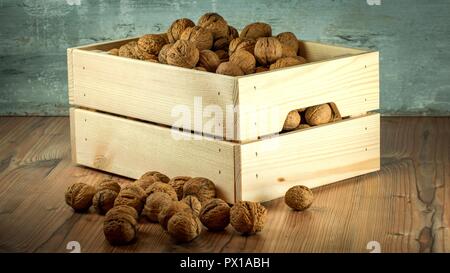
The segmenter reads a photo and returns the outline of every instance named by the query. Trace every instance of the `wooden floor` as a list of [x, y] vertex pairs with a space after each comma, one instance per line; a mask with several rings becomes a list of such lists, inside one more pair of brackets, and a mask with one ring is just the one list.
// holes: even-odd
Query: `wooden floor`
[[[102, 217], [92, 212], [87, 214], [75, 214], [64, 202], [64, 191], [71, 184], [77, 182], [93, 183], [110, 175], [75, 165], [70, 160], [69, 118], [48, 118], [38, 117], [28, 118], [6, 117], [0, 119], [0, 252], [68, 252], [66, 246], [69, 241], [79, 241], [82, 252], [244, 252], [370, 252], [366, 247], [371, 240], [379, 242], [382, 252], [450, 252], [450, 118], [382, 118], [382, 171], [313, 190], [317, 200], [307, 212], [294, 212], [287, 208], [281, 198], [265, 204], [269, 211], [267, 224], [262, 233], [248, 237], [239, 236], [230, 226], [225, 232], [217, 233], [203, 232], [200, 237], [188, 244], [177, 245], [164, 233], [159, 225], [142, 222], [139, 228], [139, 239], [135, 244], [114, 249], [104, 239], [102, 231]], [[118, 179], [127, 182], [123, 177]]]

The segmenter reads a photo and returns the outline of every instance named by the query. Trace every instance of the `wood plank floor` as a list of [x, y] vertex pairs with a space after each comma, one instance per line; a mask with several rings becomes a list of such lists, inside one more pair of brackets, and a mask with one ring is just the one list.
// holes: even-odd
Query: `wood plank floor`
[[[17, 117], [2, 117], [0, 121], [0, 252], [68, 252], [66, 246], [69, 241], [79, 241], [82, 252], [369, 252], [366, 245], [371, 241], [379, 241], [382, 252], [450, 252], [450, 118], [382, 118], [382, 170], [374, 173], [315, 189], [316, 200], [309, 210], [301, 213], [292, 211], [286, 207], [282, 198], [265, 203], [269, 211], [267, 225], [261, 234], [248, 237], [240, 236], [229, 226], [226, 231], [218, 233], [203, 232], [200, 237], [188, 244], [177, 245], [164, 233], [159, 225], [140, 221], [138, 240], [134, 245], [122, 247], [111, 247], [104, 239], [102, 231], [102, 217], [92, 212], [85, 214], [75, 214], [64, 202], [64, 191], [71, 184], [77, 182], [93, 183], [111, 175], [75, 165], [70, 160], [69, 118]], [[127, 179], [116, 177], [120, 182], [127, 183]]]

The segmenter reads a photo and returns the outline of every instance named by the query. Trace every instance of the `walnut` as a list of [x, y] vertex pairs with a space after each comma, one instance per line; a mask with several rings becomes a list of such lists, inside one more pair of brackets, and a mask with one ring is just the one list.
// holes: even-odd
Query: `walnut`
[[197, 217], [191, 213], [183, 212], [178, 212], [172, 216], [168, 222], [168, 232], [178, 243], [183, 243], [191, 241], [197, 237], [201, 233], [202, 229], [201, 223]]
[[167, 183], [174, 189], [177, 194], [178, 200], [181, 200], [183, 197], [183, 187], [186, 182], [192, 178], [188, 176], [176, 176], [178, 177], [174, 177]]
[[282, 57], [282, 46], [280, 42], [276, 38], [272, 37], [267, 37], [269, 38], [259, 38], [256, 43], [255, 45], [254, 54], [258, 63], [264, 66], [273, 63]]
[[163, 46], [159, 53], [158, 57], [158, 61], [163, 64], [167, 64], [167, 53], [169, 49], [174, 45], [172, 44], [167, 44]]
[[163, 207], [158, 215], [158, 220], [161, 225], [163, 229], [167, 230], [167, 225], [170, 219], [175, 213], [184, 211], [185, 212], [191, 212], [191, 208], [185, 202], [179, 201], [175, 201], [170, 203], [170, 205]]
[[195, 70], [207, 72], [206, 68], [198, 66], [193, 68]]
[[196, 177], [189, 180], [184, 184], [183, 189], [183, 197], [185, 197], [191, 195], [197, 197], [202, 204], [206, 201], [208, 200], [216, 197], [216, 191], [214, 183], [210, 180], [206, 178], [200, 177]]
[[145, 205], [143, 209], [142, 213], [149, 221], [154, 222], [158, 222], [158, 216], [162, 209], [170, 205], [173, 201], [173, 200], [167, 193], [161, 192], [156, 192], [147, 197]]
[[136, 185], [132, 184], [128, 184], [122, 188], [115, 200], [114, 205], [114, 206], [125, 205], [132, 207], [139, 213], [141, 212], [145, 201], [146, 195], [144, 190], [140, 187]]
[[141, 50], [137, 45], [134, 51], [135, 58], [141, 60], [153, 62], [157, 60], [157, 55], [150, 54], [145, 51]]
[[226, 62], [228, 62], [229, 58], [229, 56], [227, 52], [228, 51], [222, 50], [219, 50], [215, 51], [216, 54], [219, 58], [221, 63]]
[[118, 56], [130, 58], [137, 59], [137, 54], [136, 50], [137, 46], [137, 42], [135, 41], [131, 41], [121, 46], [118, 51]]
[[230, 210], [230, 223], [235, 229], [237, 231], [244, 234], [253, 234], [262, 230], [264, 226], [267, 216], [267, 212], [266, 208], [259, 203], [255, 202], [245, 201], [238, 201]]
[[230, 41], [234, 39], [239, 37], [239, 33], [236, 28], [233, 28], [235, 27], [229, 25], [228, 28], [228, 38]]
[[206, 13], [200, 17], [197, 24], [200, 26], [209, 30], [213, 33], [214, 40], [218, 39], [222, 37], [227, 37], [228, 35], [228, 24], [226, 20], [220, 15], [216, 13]]
[[198, 216], [200, 212], [201, 208], [201, 203], [198, 199], [198, 198], [192, 195], [189, 195], [182, 199], [181, 201], [185, 203], [190, 207], [192, 212], [196, 215]]
[[145, 179], [149, 177], [153, 178], [155, 181], [156, 182], [168, 183], [170, 180], [171, 179], [167, 176], [157, 171], [149, 171], [145, 173], [139, 178], [141, 179]]
[[269, 71], [269, 68], [262, 66], [258, 66], [257, 68], [256, 66], [255, 73], [257, 73]]
[[103, 190], [111, 190], [116, 192], [120, 192], [121, 188], [119, 184], [113, 180], [111, 179], [104, 179], [97, 184], [96, 187], [97, 192]]
[[124, 205], [120, 205], [113, 208], [106, 213], [106, 216], [104, 221], [103, 230], [105, 237], [111, 245], [122, 245], [127, 244], [131, 242], [136, 238], [137, 232], [137, 222], [138, 214], [135, 209], [129, 206]]
[[305, 119], [308, 124], [312, 126], [328, 123], [331, 120], [332, 116], [332, 112], [331, 107], [327, 104], [321, 104], [323, 105], [318, 105], [310, 107], [307, 108], [305, 112]]
[[272, 70], [288, 67], [298, 65], [303, 64], [301, 61], [296, 58], [292, 57], [285, 57], [278, 59], [275, 63], [271, 64], [269, 69]]
[[187, 28], [196, 26], [194, 22], [187, 18], [182, 18], [174, 21], [169, 28], [167, 32], [168, 39], [171, 44], [175, 43], [178, 39], [179, 40], [182, 34]]
[[289, 112], [283, 126], [283, 130], [286, 131], [288, 131], [296, 129], [299, 125], [301, 121], [301, 117], [298, 111], [296, 110], [294, 110]]
[[92, 186], [84, 183], [76, 183], [70, 186], [69, 186], [65, 193], [65, 199], [66, 203], [70, 206], [76, 211], [83, 211], [88, 210], [92, 203], [92, 199], [95, 193], [96, 193], [96, 189]]
[[163, 192], [169, 195], [173, 201], [177, 201], [178, 199], [177, 194], [173, 188], [169, 184], [160, 182], [156, 182], [154, 183], [146, 189], [145, 194], [146, 192], [146, 196], [150, 196], [152, 194], [156, 192]]
[[218, 67], [216, 71], [216, 73], [225, 75], [234, 76], [243, 76], [244, 74], [244, 73], [240, 67], [230, 62], [222, 62]]
[[142, 177], [137, 180], [136, 180], [134, 184], [140, 187], [145, 191], [146, 191], [148, 187], [149, 187], [154, 183], [156, 182], [154, 178], [150, 176], [146, 177]]
[[283, 57], [293, 57], [297, 56], [297, 53], [299, 45], [297, 37], [291, 32], [284, 32], [279, 34], [275, 37], [281, 42], [283, 49]]
[[255, 22], [244, 27], [240, 34], [240, 38], [246, 38], [255, 39], [255, 40], [261, 37], [271, 37], [272, 35], [272, 30], [270, 25], [265, 23], [259, 22]]
[[255, 72], [256, 62], [254, 55], [245, 50], [241, 49], [236, 51], [230, 56], [230, 62], [239, 66], [244, 73], [245, 74], [251, 74]]
[[254, 49], [255, 47], [256, 41], [252, 39], [238, 38], [232, 39], [229, 45], [229, 55], [231, 55], [235, 52], [240, 49], [243, 49], [251, 53], [252, 54], [254, 53]]
[[106, 213], [114, 206], [114, 202], [117, 196], [121, 189], [120, 185], [116, 182], [109, 179], [107, 179], [102, 181], [97, 185], [96, 189], [97, 191], [93, 197], [93, 207], [98, 213], [102, 215]]
[[110, 49], [108, 52], [108, 54], [112, 55], [119, 56], [119, 49], [117, 48], [112, 48], [114, 49]]
[[212, 199], [206, 202], [203, 206], [199, 214], [200, 220], [204, 226], [206, 226], [209, 230], [213, 231], [217, 231], [225, 229], [228, 225], [230, 221], [230, 207], [226, 202], [221, 199], [215, 198], [217, 199]]
[[199, 60], [197, 64], [198, 66], [203, 67], [208, 71], [211, 72], [215, 72], [217, 68], [220, 64], [220, 60], [216, 53], [210, 50], [202, 50], [200, 53]]
[[295, 210], [299, 210], [301, 211], [306, 209], [310, 207], [314, 199], [312, 191], [307, 187], [302, 185], [298, 185], [293, 187], [292, 187], [286, 192], [285, 197], [285, 203], [290, 207]]
[[171, 65], [179, 66], [180, 67], [191, 68], [195, 67], [199, 59], [199, 51], [192, 42], [184, 40], [179, 40], [167, 51], [167, 63]]
[[229, 46], [230, 40], [229, 41], [228, 37], [223, 37], [214, 41], [213, 48], [215, 50], [227, 50]]
[[146, 34], [139, 38], [137, 42], [137, 45], [139, 49], [149, 54], [157, 56], [164, 45], [167, 44], [166, 40], [163, 35], [157, 34]]
[[308, 128], [310, 128], [310, 125], [306, 124], [298, 124], [300, 125], [296, 128], [294, 129], [299, 130], [300, 130]]
[[189, 41], [193, 42], [199, 51], [209, 49], [213, 46], [213, 35], [211, 31], [206, 29], [199, 26], [193, 26], [195, 27], [190, 27], [185, 30], [184, 31], [181, 35], [180, 39]]

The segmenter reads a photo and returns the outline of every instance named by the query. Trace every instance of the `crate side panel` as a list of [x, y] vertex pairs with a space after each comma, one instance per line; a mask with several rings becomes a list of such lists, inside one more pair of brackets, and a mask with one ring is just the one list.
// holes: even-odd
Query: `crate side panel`
[[339, 46], [325, 44], [316, 42], [308, 41], [299, 41], [299, 55], [304, 57], [310, 62], [321, 61], [338, 57], [349, 55], [354, 55], [363, 53], [368, 51], [361, 49], [357, 49]]
[[290, 133], [286, 135], [242, 145], [241, 154], [242, 198], [246, 200], [264, 201], [282, 197], [290, 187], [300, 184], [313, 188], [374, 171], [379, 170], [380, 166], [380, 131], [379, 114], [373, 114], [364, 117], [356, 118]]
[[76, 136], [75, 142], [77, 163], [83, 165], [113, 173], [132, 178], [137, 178], [147, 171], [156, 170], [166, 174], [171, 177], [181, 175], [206, 177], [215, 182], [220, 196], [230, 202], [234, 202], [234, 144], [221, 141], [203, 139], [199, 140], [192, 139], [192, 134], [184, 134], [190, 138], [175, 140], [170, 129], [133, 120], [81, 109], [74, 109], [73, 114]]

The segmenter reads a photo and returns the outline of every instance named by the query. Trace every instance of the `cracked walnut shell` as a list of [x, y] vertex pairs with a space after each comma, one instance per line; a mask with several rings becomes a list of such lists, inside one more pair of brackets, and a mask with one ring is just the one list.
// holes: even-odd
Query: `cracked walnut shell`
[[185, 202], [179, 201], [175, 201], [169, 204], [171, 205], [164, 207], [163, 207], [158, 215], [158, 220], [161, 225], [163, 229], [167, 230], [167, 225], [170, 219], [174, 214], [178, 212], [182, 212], [182, 211], [191, 213], [191, 208]]
[[230, 56], [230, 62], [239, 66], [244, 73], [245, 74], [251, 74], [255, 72], [256, 62], [254, 55], [245, 50], [241, 49], [236, 51]]
[[275, 62], [282, 57], [282, 46], [280, 42], [276, 38], [272, 37], [267, 37], [269, 38], [259, 38], [257, 41], [255, 45], [254, 54], [258, 63], [264, 66]]
[[184, 40], [178, 40], [167, 52], [167, 57], [166, 59], [168, 64], [188, 68], [194, 68], [199, 60], [199, 51], [192, 42]]
[[230, 207], [226, 202], [221, 199], [216, 198], [208, 201], [204, 204], [200, 212], [199, 216], [200, 220], [204, 226], [208, 228], [208, 230], [215, 231], [219, 231], [225, 229], [228, 225], [230, 221]]
[[328, 123], [331, 120], [332, 116], [332, 111], [331, 107], [327, 104], [320, 104], [322, 105], [311, 106], [313, 107], [308, 107], [305, 112], [305, 119], [308, 124], [312, 126]]
[[92, 186], [84, 183], [76, 183], [70, 186], [69, 186], [65, 193], [65, 199], [66, 203], [70, 206], [76, 211], [83, 211], [88, 210], [92, 204], [92, 200], [97, 190]]
[[183, 243], [191, 241], [200, 235], [202, 228], [201, 224], [199, 220], [196, 216], [191, 213], [185, 212], [178, 212], [172, 216], [168, 222], [168, 226], [167, 228], [168, 232], [171, 236], [173, 238], [179, 243]]
[[167, 32], [167, 36], [170, 43], [172, 44], [179, 40], [182, 34], [187, 28], [196, 26], [195, 25], [195, 23], [191, 20], [187, 18], [182, 18], [174, 21], [169, 28]]
[[217, 74], [220, 74], [232, 76], [243, 76], [244, 74], [244, 73], [241, 68], [237, 65], [233, 63], [229, 62], [222, 62], [218, 67], [216, 71]]
[[206, 13], [199, 18], [197, 25], [201, 26], [202, 27], [211, 31], [215, 40], [216, 40], [223, 37], [227, 37], [228, 35], [228, 24], [226, 20], [220, 15], [216, 13]]
[[198, 60], [197, 66], [205, 68], [207, 72], [215, 72], [217, 68], [220, 64], [220, 60], [217, 54], [214, 52], [210, 50], [202, 50], [200, 53], [199, 58], [199, 62]]
[[202, 204], [206, 201], [208, 200], [216, 197], [216, 191], [214, 183], [210, 180], [206, 178], [200, 177], [195, 177], [186, 182], [183, 187], [183, 197], [187, 196], [192, 195], [198, 198], [198, 199]]
[[146, 196], [149, 196], [156, 192], [163, 192], [169, 195], [173, 201], [177, 201], [178, 199], [176, 191], [170, 185], [166, 183], [158, 182], [156, 182], [149, 186], [145, 192]]
[[262, 230], [264, 226], [266, 220], [267, 214], [267, 209], [259, 203], [255, 202], [245, 201], [238, 201], [230, 210], [230, 223], [235, 229], [237, 231], [244, 234], [253, 234]]
[[144, 205], [145, 200], [146, 196], [145, 191], [140, 187], [136, 185], [132, 184], [128, 184], [122, 188], [114, 202], [114, 206], [125, 205], [129, 206], [133, 208], [139, 213], [141, 212]]
[[137, 232], [137, 224], [138, 214], [135, 209], [129, 206], [124, 205], [120, 205], [113, 208], [106, 213], [106, 215], [103, 226], [103, 231], [105, 237], [111, 245], [122, 245], [127, 244], [131, 242], [136, 238]]
[[295, 210], [299, 210], [301, 211], [306, 209], [310, 207], [314, 199], [312, 191], [307, 187], [302, 185], [292, 187], [286, 192], [285, 197], [285, 203], [290, 207]]
[[265, 23], [260, 22], [256, 22], [248, 25], [244, 27], [240, 34], [240, 38], [247, 38], [256, 40], [257, 39], [261, 37], [271, 37], [272, 35], [272, 29], [270, 25]]
[[214, 41], [212, 32], [206, 29], [199, 26], [188, 27], [181, 35], [180, 38], [182, 40], [186, 40], [194, 43], [198, 50], [204, 50], [211, 49]]
[[170, 205], [173, 201], [173, 199], [167, 194], [163, 192], [156, 192], [147, 197], [145, 205], [143, 209], [142, 213], [149, 221], [154, 222], [158, 222], [158, 216], [162, 209]]

